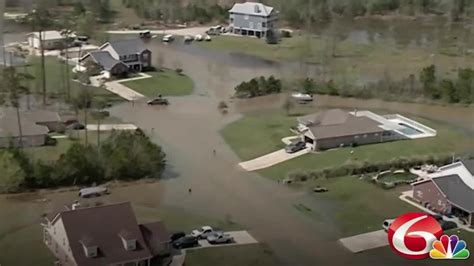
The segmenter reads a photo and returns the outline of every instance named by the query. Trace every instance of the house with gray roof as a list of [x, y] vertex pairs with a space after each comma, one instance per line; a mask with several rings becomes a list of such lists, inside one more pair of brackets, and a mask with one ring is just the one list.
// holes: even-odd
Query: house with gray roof
[[[438, 172], [431, 175], [426, 179], [412, 184], [413, 190], [413, 197], [416, 201], [424, 206], [442, 214], [452, 214], [463, 220], [469, 225], [474, 228], [474, 169], [470, 168], [474, 163], [474, 159], [456, 162], [440, 168]], [[464, 173], [468, 170], [468, 174]]]
[[278, 12], [273, 7], [265, 5], [261, 3], [253, 2], [246, 2], [244, 3], [235, 3], [229, 11], [229, 24], [230, 32], [241, 35], [261, 37], [266, 37], [269, 31], [276, 29], [276, 25], [278, 18]]
[[144, 42], [140, 39], [129, 39], [125, 40], [110, 41], [104, 44], [96, 51], [89, 52], [79, 60], [80, 64], [83, 66], [87, 65], [87, 62], [92, 61], [100, 65], [107, 74], [117, 76], [130, 72], [140, 72], [150, 67], [151, 67], [152, 54], [151, 51], [146, 48]]
[[436, 136], [436, 130], [427, 127], [415, 121], [400, 115], [379, 115], [369, 111], [346, 111], [339, 109], [331, 109], [308, 115], [297, 118], [298, 125], [295, 130], [301, 137], [303, 141], [309, 143], [314, 150], [323, 150], [349, 146], [371, 144], [402, 139], [409, 139], [423, 137]]
[[[47, 135], [50, 131], [49, 126], [53, 127], [55, 125], [60, 123], [57, 113], [41, 110], [36, 111], [26, 112], [21, 112], [20, 121], [21, 121], [22, 143], [23, 147], [30, 147], [41, 146], [46, 145]], [[0, 148], [5, 148], [11, 146], [9, 145], [19, 146], [20, 142], [20, 132], [16, 112], [12, 110], [0, 111]]]
[[71, 208], [58, 212], [53, 215], [46, 215], [43, 225], [43, 241], [56, 258], [55, 265], [99, 266], [106, 265], [128, 265], [147, 266], [152, 264], [156, 258], [169, 256], [169, 234], [163, 221], [142, 224], [138, 224], [130, 202], [91, 207], [85, 207], [75, 204]]

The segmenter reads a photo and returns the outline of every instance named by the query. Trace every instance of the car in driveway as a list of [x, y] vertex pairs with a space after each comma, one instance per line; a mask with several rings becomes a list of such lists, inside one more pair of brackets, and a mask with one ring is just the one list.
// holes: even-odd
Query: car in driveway
[[285, 147], [285, 151], [288, 153], [293, 153], [297, 152], [306, 148], [306, 143], [302, 141], [297, 141], [299, 142], [289, 144]]
[[81, 130], [85, 129], [85, 125], [82, 124], [78, 122], [74, 123], [73, 123], [67, 126], [66, 125], [66, 129], [77, 130]]
[[396, 219], [388, 219], [384, 220], [382, 227], [386, 233], [387, 231], [388, 233], [388, 230], [390, 226], [394, 221]]
[[190, 235], [187, 235], [173, 242], [172, 245], [173, 247], [178, 249], [187, 248], [193, 247], [198, 245], [198, 238], [194, 236]]
[[226, 234], [222, 232], [218, 233], [216, 233], [207, 237], [207, 241], [211, 244], [226, 244], [234, 242], [234, 241], [233, 237], [228, 234]]
[[148, 101], [147, 100], [147, 105], [169, 105], [169, 101], [166, 99], [159, 97], [160, 98], [155, 98]]
[[217, 233], [219, 233], [219, 231], [214, 231], [214, 229], [210, 226], [203, 226], [199, 229], [196, 229], [191, 232], [191, 235], [200, 239], [206, 239], [207, 237]]
[[108, 193], [108, 189], [106, 187], [100, 186], [96, 186], [94, 187], [90, 187], [84, 188], [79, 191], [79, 197], [83, 198], [96, 197], [104, 195]]
[[180, 231], [181, 232], [177, 232], [173, 233], [170, 237], [170, 241], [172, 242], [176, 242], [175, 241], [186, 236], [186, 234], [184, 232]]

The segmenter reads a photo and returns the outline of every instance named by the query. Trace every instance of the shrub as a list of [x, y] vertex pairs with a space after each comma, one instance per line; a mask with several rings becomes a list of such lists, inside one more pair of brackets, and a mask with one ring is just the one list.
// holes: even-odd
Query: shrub
[[228, 108], [228, 106], [225, 101], [221, 101], [220, 103], [219, 101], [218, 108], [219, 109], [224, 109]]
[[178, 75], [182, 75], [183, 71], [184, 70], [180, 68], [176, 68], [175, 71]]

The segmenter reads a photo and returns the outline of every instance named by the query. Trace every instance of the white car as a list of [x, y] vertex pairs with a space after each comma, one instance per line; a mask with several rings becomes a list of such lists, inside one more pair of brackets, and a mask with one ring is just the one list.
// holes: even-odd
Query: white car
[[301, 101], [313, 101], [313, 99], [312, 95], [301, 93], [293, 93], [292, 96], [295, 99]]
[[194, 39], [192, 36], [188, 35], [187, 34], [184, 38], [184, 42], [188, 43], [193, 41]]
[[202, 41], [203, 40], [203, 36], [199, 34], [197, 35], [195, 35], [194, 40], [197, 41]]
[[208, 35], [206, 35], [204, 39], [206, 41], [211, 41], [211, 37]]
[[167, 34], [169, 35], [165, 35], [162, 40], [164, 41], [162, 42], [172, 42], [174, 40], [174, 36], [171, 34]]
[[197, 238], [204, 238], [213, 233], [214, 233], [214, 231], [212, 227], [208, 226], [203, 226], [199, 229], [193, 230], [191, 233], [191, 235]]
[[383, 225], [382, 226], [385, 232], [388, 232], [388, 230], [391, 225], [394, 221], [396, 219], [386, 219], [383, 223]]

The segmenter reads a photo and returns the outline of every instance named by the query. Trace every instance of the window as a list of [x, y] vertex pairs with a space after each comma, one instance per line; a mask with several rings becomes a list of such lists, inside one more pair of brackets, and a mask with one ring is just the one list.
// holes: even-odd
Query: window
[[357, 139], [359, 138], [359, 135], [355, 135], [354, 138]]
[[245, 15], [244, 18], [246, 20], [250, 19], [249, 18], [249, 15]]
[[262, 22], [262, 27], [265, 28], [266, 26], [266, 22]]
[[363, 138], [367, 138], [367, 134], [365, 134], [364, 133]]
[[380, 134], [376, 133], [375, 132], [374, 136], [378, 136]]
[[234, 19], [235, 18], [230, 18], [230, 22], [233, 23]]

